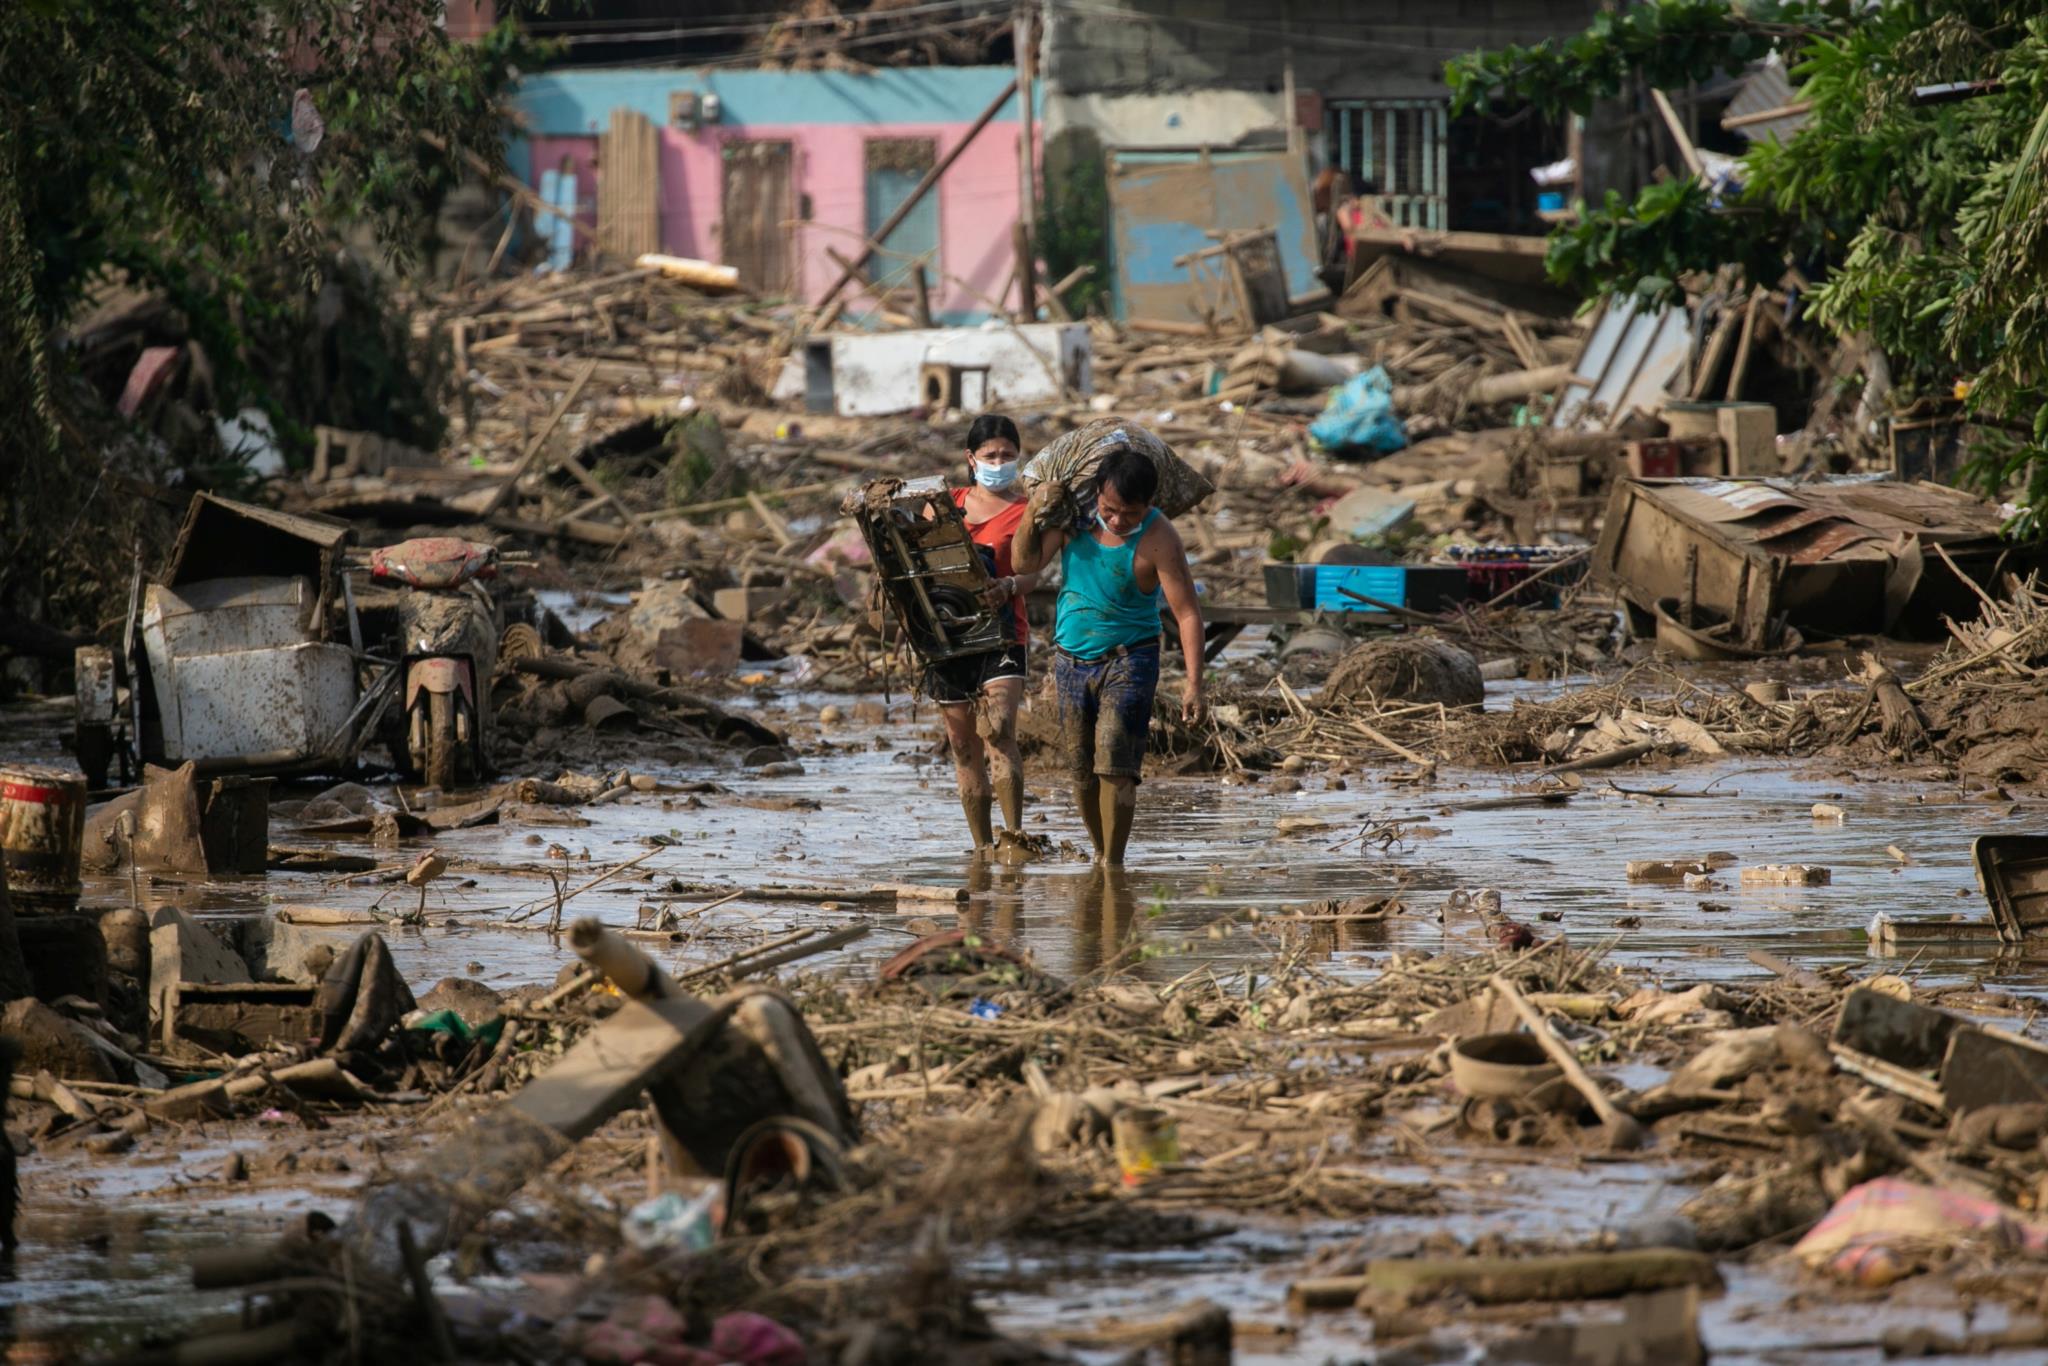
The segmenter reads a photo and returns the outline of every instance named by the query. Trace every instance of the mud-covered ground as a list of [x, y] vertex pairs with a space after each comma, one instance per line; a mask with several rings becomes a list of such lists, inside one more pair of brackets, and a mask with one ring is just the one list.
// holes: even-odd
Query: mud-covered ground
[[[915, 883], [971, 889], [964, 919], [1027, 951], [1056, 978], [1085, 974], [1135, 938], [1154, 945], [1126, 969], [1135, 979], [1168, 983], [1203, 965], [1227, 980], [1272, 960], [1274, 938], [1231, 912], [1283, 913], [1323, 899], [1398, 896], [1403, 912], [1383, 922], [1337, 926], [1316, 946], [1320, 969], [1341, 980], [1370, 980], [1396, 953], [1484, 950], [1487, 931], [1452, 895], [1497, 888], [1508, 914], [1587, 947], [1609, 942], [1608, 961], [1672, 984], [1768, 979], [1745, 955], [1761, 947], [1805, 968], [1896, 972], [1925, 987], [1973, 982], [2027, 999], [2048, 994], [2042, 962], [1970, 948], [1915, 950], [1909, 961], [1875, 961], [1865, 931], [1880, 911], [1902, 921], [1983, 916], [1968, 857], [1974, 835], [2033, 828], [2042, 802], [1819, 763], [1738, 757], [1592, 773], [1567, 802], [1489, 807], [1524, 787], [1527, 773], [1442, 769], [1428, 785], [1390, 781], [1388, 770], [1311, 766], [1295, 774], [1155, 780], [1144, 787], [1128, 872], [1104, 875], [1073, 851], [1086, 837], [1057, 783], [1033, 772], [1029, 824], [1065, 852], [1019, 869], [970, 860], [932, 710], [897, 699], [882, 721], [855, 721], [855, 702], [768, 682], [739, 701], [791, 736], [803, 772], [763, 776], [730, 763], [671, 766], [653, 745], [632, 767], [669, 789], [519, 823], [440, 833], [432, 840], [453, 866], [428, 894], [426, 927], [385, 929], [398, 964], [417, 992], [450, 975], [505, 988], [552, 980], [574, 957], [560, 939], [506, 921], [551, 897], [550, 860], [568, 886], [654, 850], [630, 875], [575, 899], [572, 911], [630, 928], [665, 906], [683, 915], [681, 941], [661, 951], [678, 971], [800, 927], [867, 923], [868, 936], [821, 964], [857, 980], [952, 909], [904, 901], [891, 914], [741, 896], [700, 916], [672, 885]], [[1286, 1284], [1334, 1247], [1384, 1256], [1447, 1237], [1596, 1237], [1676, 1210], [1702, 1174], [1682, 1158], [1527, 1151], [1433, 1139], [1425, 1160], [1390, 1125], [1366, 1127], [1358, 1139], [1379, 1177], [1435, 1189], [1442, 1211], [1347, 1220], [1231, 1215], [1179, 1248], [1004, 1244], [964, 1269], [1000, 1327], [1061, 1342], [1093, 1319], [1153, 1317], [1198, 1294], [1230, 1309], [1242, 1361], [1368, 1358], [1362, 1320], [1350, 1315], [1288, 1316]], [[23, 1244], [0, 1300], [22, 1342], [89, 1341], [98, 1353], [235, 1301], [189, 1290], [185, 1257], [195, 1249], [272, 1230], [309, 1208], [341, 1213], [359, 1182], [437, 1132], [418, 1104], [352, 1117], [315, 1136], [262, 1120], [153, 1134], [123, 1158], [32, 1152], [22, 1160]], [[1952, 1293], [1909, 1282], [1883, 1308], [1815, 1288], [1789, 1266], [1742, 1266], [1702, 1314], [1714, 1361], [1880, 1360], [1880, 1329], [1898, 1321], [1956, 1329], [1962, 1311]], [[279, 873], [201, 885], [119, 877], [89, 883], [92, 905], [177, 905], [201, 915], [285, 906], [409, 910], [411, 889], [334, 876]], [[1753, 863], [1819, 863], [1833, 872], [1829, 885], [1793, 890], [1724, 886], [1697, 892], [1627, 881], [1630, 860], [1696, 858], [1718, 850]], [[627, 1117], [582, 1147], [573, 1177], [631, 1200], [645, 1121]], [[29, 703], [6, 716], [4, 759], [54, 760], [67, 709]], [[346, 837], [323, 841], [336, 852], [392, 859], [395, 850]], [[1492, 684], [1489, 706], [1548, 692], [1536, 685]], [[315, 788], [279, 787], [273, 802], [285, 812]], [[272, 842], [311, 843], [278, 818]], [[1841, 820], [1815, 820], [1815, 802], [1841, 807]], [[1971, 1327], [1995, 1327], [1996, 1308], [1979, 1312]], [[848, 719], [820, 723], [829, 704]]]

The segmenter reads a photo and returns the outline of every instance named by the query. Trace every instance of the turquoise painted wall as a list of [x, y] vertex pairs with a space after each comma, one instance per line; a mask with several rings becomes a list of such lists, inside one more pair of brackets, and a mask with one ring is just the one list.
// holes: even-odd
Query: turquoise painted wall
[[[1016, 73], [1009, 67], [887, 68], [870, 73], [635, 68], [612, 70], [569, 70], [536, 75], [523, 80], [514, 102], [530, 136], [585, 136], [604, 126], [614, 108], [632, 108], [659, 126], [668, 124], [671, 92], [716, 93], [722, 106], [719, 126], [924, 124], [962, 122], [973, 119]], [[1014, 95], [995, 116], [1014, 123], [1020, 116]]]

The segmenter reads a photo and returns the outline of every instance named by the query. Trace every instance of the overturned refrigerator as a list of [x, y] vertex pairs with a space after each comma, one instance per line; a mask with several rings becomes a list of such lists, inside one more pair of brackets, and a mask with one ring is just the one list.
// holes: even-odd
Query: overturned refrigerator
[[1958, 489], [1864, 477], [1848, 477], [1807, 483], [1778, 479], [1620, 480], [1610, 496], [1594, 561], [1595, 573], [1612, 584], [1626, 605], [1634, 633], [1648, 637], [1667, 619], [1684, 613], [1687, 626], [1707, 622], [1729, 644], [1764, 651], [1786, 640], [1881, 634], [1913, 640], [1943, 637], [1943, 618], [1975, 616], [1981, 590], [1997, 596], [2004, 574], [2037, 571], [2048, 558], [2048, 543], [2010, 541], [2002, 535], [2006, 516], [1997, 506]]
[[352, 763], [363, 728], [359, 635], [341, 569], [351, 529], [331, 519], [292, 515], [203, 493], [194, 497], [162, 577], [145, 583], [138, 572], [119, 641], [78, 651], [78, 758], [95, 785], [103, 785], [112, 758], [175, 767], [190, 760], [202, 772], [289, 772], [339, 769]]

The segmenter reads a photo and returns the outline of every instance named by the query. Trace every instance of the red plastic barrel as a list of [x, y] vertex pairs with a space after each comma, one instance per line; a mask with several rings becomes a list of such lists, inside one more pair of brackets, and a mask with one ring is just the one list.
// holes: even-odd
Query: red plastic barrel
[[75, 905], [81, 893], [80, 866], [87, 788], [85, 777], [77, 772], [36, 765], [0, 765], [0, 863], [4, 865], [9, 892], [18, 909], [33, 912], [67, 910]]

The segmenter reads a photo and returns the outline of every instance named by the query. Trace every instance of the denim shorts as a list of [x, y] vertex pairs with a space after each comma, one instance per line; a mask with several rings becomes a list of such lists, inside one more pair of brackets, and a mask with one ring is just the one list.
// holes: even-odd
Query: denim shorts
[[1054, 673], [1062, 761], [1078, 782], [1092, 775], [1140, 778], [1160, 672], [1161, 648], [1155, 641], [1114, 652], [1095, 660], [1081, 660], [1061, 650], [1056, 655]]

